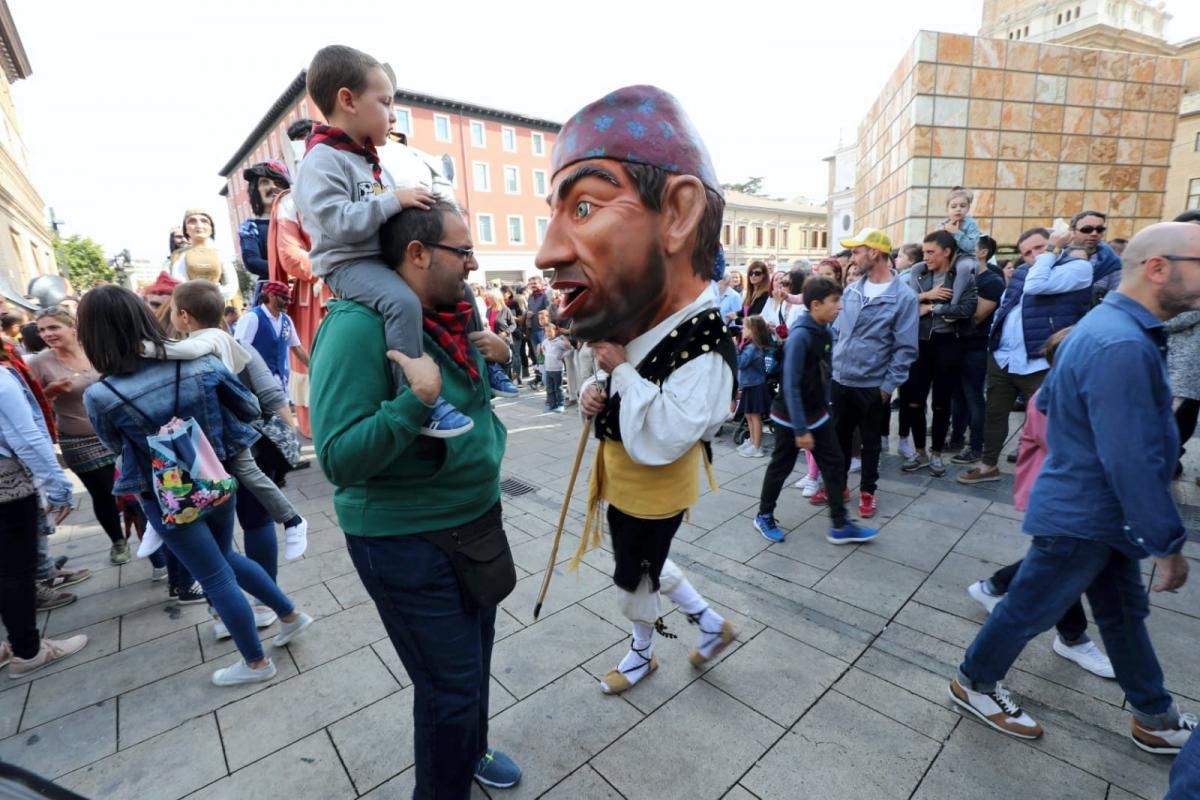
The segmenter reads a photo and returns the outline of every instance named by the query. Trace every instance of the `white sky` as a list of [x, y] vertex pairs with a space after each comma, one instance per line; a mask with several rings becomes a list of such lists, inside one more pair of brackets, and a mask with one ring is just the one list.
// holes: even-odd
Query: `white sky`
[[[770, 193], [824, 199], [827, 178], [825, 158], [841, 139], [852, 142], [860, 118], [920, 28], [974, 34], [980, 25], [982, 0], [851, 0], [795, 3], [761, 0], [717, 4], [660, 0], [615, 0], [606, 4], [473, 0], [454, 2], [346, 2], [307, 0], [211, 0], [203, 2], [109, 0], [8, 0], [34, 72], [13, 89], [36, 186], [70, 233], [89, 235], [111, 253], [127, 246], [135, 258], [164, 259], [168, 233], [189, 206], [212, 208], [221, 241], [231, 243], [217, 172], [318, 47], [335, 42], [356, 46], [395, 66], [400, 87], [558, 120], [617, 86], [650, 82], [677, 94], [700, 130], [726, 183], [761, 174]], [[1200, 3], [1172, 0], [1171, 42], [1200, 35]]]

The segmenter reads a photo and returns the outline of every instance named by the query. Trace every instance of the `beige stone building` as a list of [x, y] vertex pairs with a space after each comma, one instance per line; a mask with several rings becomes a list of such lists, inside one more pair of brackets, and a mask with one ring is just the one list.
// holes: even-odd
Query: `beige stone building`
[[1109, 238], [1127, 237], [1149, 224], [1175, 215], [1190, 202], [1200, 204], [1200, 97], [1200, 39], [1172, 46], [1161, 38], [1167, 16], [1164, 3], [1141, 0], [1085, 0], [1057, 3], [1034, 0], [985, 0], [980, 37], [920, 32], [859, 128], [854, 213], [856, 226], [884, 227], [896, 241], [918, 241], [944, 218], [946, 190], [960, 184], [975, 191], [974, 217], [1003, 245], [1011, 245], [1022, 230], [1093, 207], [1110, 213]]
[[3, 70], [3, 77], [0, 81], [0, 225], [6, 230], [0, 230], [0, 295], [10, 303], [29, 306], [24, 294], [30, 281], [38, 275], [58, 272], [53, 253], [52, 241], [46, 221], [45, 205], [32, 183], [28, 173], [28, 159], [11, 93], [12, 84], [31, 75], [31, 67], [7, 4], [0, 0], [0, 66]]
[[827, 253], [829, 245], [827, 221], [827, 209], [824, 205], [776, 200], [725, 190], [726, 207], [724, 214], [721, 239], [729, 266], [742, 266], [754, 260], [761, 260], [782, 263], [801, 258], [815, 259]]

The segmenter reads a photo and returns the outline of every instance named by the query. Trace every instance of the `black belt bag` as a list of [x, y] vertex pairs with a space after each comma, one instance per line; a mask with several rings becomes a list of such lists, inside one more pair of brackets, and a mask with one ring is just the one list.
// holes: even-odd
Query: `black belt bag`
[[496, 606], [514, 590], [517, 579], [514, 562], [502, 522], [501, 504], [497, 503], [489, 512], [477, 520], [460, 527], [421, 534], [421, 538], [437, 547], [449, 556], [465, 603], [468, 607], [475, 608]]

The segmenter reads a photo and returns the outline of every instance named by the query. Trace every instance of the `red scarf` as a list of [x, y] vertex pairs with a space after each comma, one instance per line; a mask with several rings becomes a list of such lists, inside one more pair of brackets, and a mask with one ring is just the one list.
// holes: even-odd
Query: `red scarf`
[[323, 144], [339, 150], [354, 153], [363, 157], [372, 166], [372, 172], [375, 182], [382, 185], [382, 171], [380, 161], [376, 147], [370, 143], [363, 145], [356, 141], [340, 128], [315, 123], [306, 141], [305, 155], [316, 146]]
[[468, 354], [469, 342], [467, 335], [467, 327], [474, 312], [473, 304], [460, 300], [452, 311], [442, 311], [424, 308], [423, 319], [424, 330], [432, 336], [439, 346], [451, 357], [454, 362], [465, 370], [471, 378], [476, 379], [480, 377], [474, 361]]

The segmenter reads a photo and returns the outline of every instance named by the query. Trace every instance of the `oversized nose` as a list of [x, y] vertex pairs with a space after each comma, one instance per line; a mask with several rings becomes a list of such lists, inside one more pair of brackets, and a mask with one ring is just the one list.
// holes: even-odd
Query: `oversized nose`
[[572, 265], [576, 260], [576, 253], [568, 229], [568, 222], [562, 214], [554, 214], [547, 227], [543, 241], [535, 259], [535, 266], [541, 270], [555, 270]]

